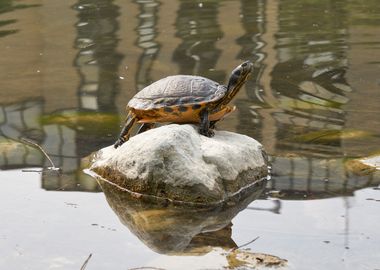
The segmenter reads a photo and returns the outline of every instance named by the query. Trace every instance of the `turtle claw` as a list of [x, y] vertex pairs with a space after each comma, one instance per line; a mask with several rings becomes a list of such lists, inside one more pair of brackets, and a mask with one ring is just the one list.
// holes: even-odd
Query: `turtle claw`
[[214, 131], [210, 129], [208, 132], [208, 133], [207, 137], [211, 137], [210, 138], [215, 136], [215, 132]]
[[126, 142], [126, 139], [124, 137], [120, 137], [114, 144], [114, 147], [115, 149], [122, 145], [122, 144]]
[[200, 134], [210, 138], [214, 136], [215, 134], [213, 130], [210, 129], [206, 131], [202, 130], [200, 130]]

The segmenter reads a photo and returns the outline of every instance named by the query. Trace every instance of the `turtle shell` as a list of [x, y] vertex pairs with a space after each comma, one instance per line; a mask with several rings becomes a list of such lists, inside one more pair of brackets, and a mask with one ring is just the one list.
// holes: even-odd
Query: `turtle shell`
[[195, 104], [205, 104], [217, 101], [224, 97], [226, 92], [226, 87], [216, 82], [206, 78], [198, 76], [182, 75], [177, 75], [171, 76], [159, 80], [144, 88], [133, 97], [128, 104], [128, 107], [138, 110], [150, 110], [168, 107], [187, 106], [191, 106]]

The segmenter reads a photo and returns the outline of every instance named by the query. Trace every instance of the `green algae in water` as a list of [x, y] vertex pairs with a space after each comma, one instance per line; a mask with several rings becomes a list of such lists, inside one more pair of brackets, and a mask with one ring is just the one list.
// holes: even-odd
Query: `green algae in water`
[[311, 132], [305, 134], [296, 136], [292, 138], [292, 141], [300, 142], [329, 143], [341, 140], [342, 139], [364, 139], [374, 136], [370, 132], [359, 130], [321, 130], [317, 131]]
[[89, 112], [73, 112], [69, 113], [60, 114], [60, 113], [42, 116], [41, 121], [42, 125], [55, 124], [64, 125], [74, 129], [82, 128], [91, 130], [95, 127], [101, 126], [105, 129], [113, 130], [119, 127], [119, 115], [107, 113]]

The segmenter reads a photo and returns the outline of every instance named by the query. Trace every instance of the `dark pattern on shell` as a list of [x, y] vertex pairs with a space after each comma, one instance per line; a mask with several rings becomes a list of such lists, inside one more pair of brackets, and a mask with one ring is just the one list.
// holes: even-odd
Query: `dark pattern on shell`
[[192, 109], [195, 110], [199, 109], [203, 106], [200, 104], [194, 104], [193, 106], [192, 104]]
[[136, 109], [141, 109], [145, 110], [169, 106], [175, 106], [186, 105], [184, 106], [200, 103], [207, 103], [216, 101], [224, 97], [226, 92], [226, 87], [206, 78], [198, 76], [182, 75], [177, 75], [175, 76], [169, 76], [151, 84], [143, 89], [132, 98], [128, 104], [128, 106]]

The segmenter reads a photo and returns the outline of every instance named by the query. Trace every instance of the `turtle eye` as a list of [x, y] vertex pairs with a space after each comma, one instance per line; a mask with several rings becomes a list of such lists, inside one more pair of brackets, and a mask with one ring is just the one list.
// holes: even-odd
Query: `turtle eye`
[[248, 66], [247, 65], [246, 61], [245, 63], [242, 64], [242, 67]]

